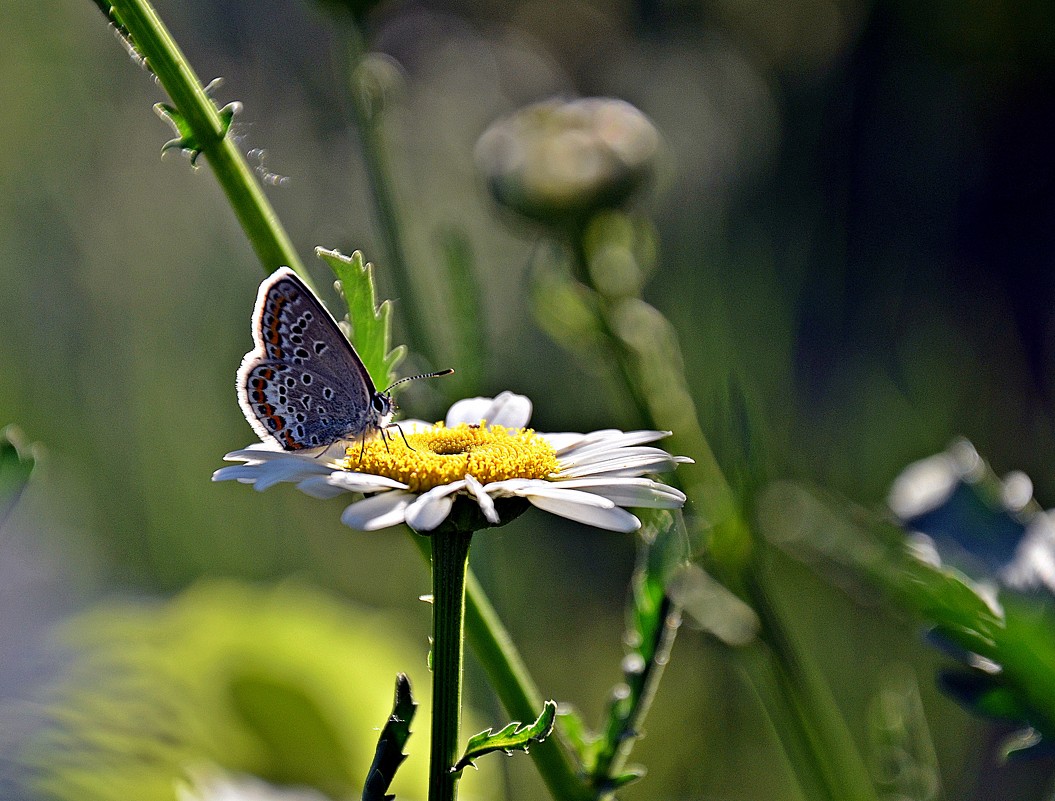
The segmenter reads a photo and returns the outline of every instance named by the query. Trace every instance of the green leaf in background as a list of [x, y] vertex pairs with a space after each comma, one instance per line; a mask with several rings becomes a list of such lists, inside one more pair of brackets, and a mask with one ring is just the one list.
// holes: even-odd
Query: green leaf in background
[[1055, 608], [1049, 595], [1003, 592], [995, 599], [955, 569], [919, 560], [910, 549], [904, 533], [877, 514], [842, 504], [795, 485], [779, 484], [768, 490], [759, 506], [760, 527], [774, 542], [821, 567], [836, 570], [885, 593], [894, 604], [932, 627], [932, 635], [964, 667], [942, 672], [943, 689], [974, 714], [1020, 722], [1047, 737], [1055, 737]]
[[406, 758], [403, 750], [411, 733], [410, 726], [416, 711], [417, 705], [412, 696], [410, 682], [406, 675], [401, 673], [397, 677], [395, 691], [395, 699], [392, 712], [379, 737], [374, 759], [370, 768], [362, 796], [362, 801], [392, 801], [396, 796], [386, 793], [397, 770]]
[[[162, 153], [175, 149], [185, 152], [189, 155], [192, 166], [196, 166], [197, 157], [202, 153], [202, 148], [191, 126], [182, 113], [175, 107], [166, 103], [158, 103], [153, 107], [158, 116], [170, 123], [177, 135], [162, 146]], [[222, 126], [222, 136], [226, 136], [234, 118], [242, 109], [242, 104], [236, 101], [228, 104], [218, 110]], [[211, 100], [213, 91], [222, 84], [222, 78], [216, 78], [203, 89]]]
[[335, 251], [316, 247], [316, 254], [330, 266], [340, 284], [340, 289], [348, 308], [348, 320], [351, 327], [350, 340], [377, 388], [382, 389], [389, 386], [395, 379], [394, 369], [405, 354], [405, 347], [399, 346], [390, 351], [391, 307], [390, 300], [377, 304], [372, 264], [364, 262], [362, 252], [356, 251], [349, 257]]
[[757, 614], [753, 609], [697, 564], [685, 564], [668, 581], [667, 590], [686, 616], [687, 625], [698, 628], [717, 638], [726, 645], [733, 647], [744, 646], [754, 641], [760, 629], [760, 622]]
[[0, 527], [4, 523], [22, 494], [36, 463], [33, 453], [34, 448], [26, 444], [24, 436], [17, 427], [10, 425], [0, 430]]
[[245, 673], [231, 676], [229, 689], [233, 708], [249, 730], [255, 734], [266, 750], [270, 779], [280, 785], [315, 787], [334, 797], [344, 794], [358, 778], [351, 769], [352, 756], [326, 710], [302, 688], [273, 675]]
[[[255, 776], [268, 783], [308, 785], [335, 798], [347, 798], [364, 786], [377, 743], [376, 724], [390, 713], [391, 677], [407, 665], [420, 662], [419, 648], [394, 619], [358, 608], [303, 584], [289, 582], [270, 588], [229, 581], [206, 581], [166, 601], [114, 601], [73, 618], [63, 629], [71, 657], [64, 674], [40, 705], [42, 721], [11, 758], [21, 767], [13, 797], [69, 801], [177, 801], [176, 786], [195, 765], [212, 765], [228, 774]], [[426, 755], [414, 754], [402, 765], [393, 790], [408, 797], [426, 781]]]
[[469, 766], [475, 766], [474, 760], [491, 752], [500, 751], [510, 754], [514, 751], [527, 751], [532, 742], [542, 742], [551, 733], [556, 713], [556, 703], [551, 700], [545, 703], [543, 711], [533, 724], [525, 725], [515, 722], [509, 724], [496, 733], [489, 729], [470, 738], [463, 755], [453, 767], [453, 771], [460, 771]]

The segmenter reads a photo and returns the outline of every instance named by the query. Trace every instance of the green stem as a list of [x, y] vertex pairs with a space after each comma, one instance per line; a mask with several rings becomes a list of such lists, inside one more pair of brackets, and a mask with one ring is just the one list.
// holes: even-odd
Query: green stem
[[[503, 706], [511, 718], [523, 721], [533, 720], [542, 708], [544, 700], [509, 634], [472, 571], [468, 569], [466, 577], [466, 609], [465, 626], [470, 644]], [[580, 777], [566, 746], [556, 732], [545, 741], [532, 746], [529, 754], [553, 798], [569, 801], [591, 801], [594, 797]], [[427, 560], [430, 555], [429, 539], [413, 533], [413, 541]]]
[[[544, 701], [509, 634], [502, 624], [483, 589], [470, 571], [467, 581], [467, 612], [466, 625], [473, 650], [506, 710], [514, 720], [532, 721], [543, 708]], [[567, 744], [562, 739], [558, 729], [542, 743], [532, 745], [529, 754], [552, 797], [564, 801], [591, 801], [595, 797], [584, 782], [573, 763]]]
[[776, 692], [767, 694], [768, 708], [780, 707], [779, 716], [787, 724], [778, 728], [778, 734], [789, 753], [797, 756], [795, 763], [800, 779], [814, 788], [813, 797], [822, 795], [834, 801], [876, 801], [877, 797], [867, 767], [856, 749], [840, 713], [816, 669], [795, 646], [756, 572], [747, 583], [750, 600], [760, 620], [760, 638], [768, 646]]
[[446, 528], [431, 535], [433, 588], [433, 643], [432, 647], [433, 699], [428, 801], [456, 801], [459, 775], [451, 771], [459, 756], [460, 720], [464, 641], [465, 584], [471, 533]]
[[595, 779], [603, 782], [617, 776], [624, 768], [635, 743], [641, 733], [644, 721], [652, 704], [670, 654], [678, 629], [680, 615], [669, 598], [664, 596], [658, 616], [661, 621], [660, 630], [653, 655], [646, 661], [644, 672], [639, 676], [628, 707], [618, 716], [613, 716], [609, 723], [612, 728], [604, 733], [604, 739], [611, 746], [602, 752], [593, 771]]
[[[761, 620], [759, 639], [766, 646], [768, 672], [756, 667], [749, 672], [763, 700], [765, 710], [773, 722], [802, 790], [811, 798], [875, 801], [876, 796], [861, 757], [853, 746], [843, 720], [818, 674], [805, 656], [798, 652], [771, 603], [760, 571], [758, 547], [736, 499], [700, 427], [683, 374], [669, 376], [661, 394], [641, 377], [637, 363], [641, 357], [620, 337], [612, 318], [612, 304], [592, 279], [584, 243], [584, 228], [580, 226], [569, 234], [578, 278], [592, 289], [599, 302], [599, 323], [603, 335], [611, 342], [619, 375], [646, 425], [653, 428], [669, 427], [682, 433], [676, 438], [697, 463], [685, 466], [684, 489], [701, 517], [712, 524], [706, 557], [708, 568], [733, 591], [752, 605]], [[680, 407], [669, 403], [675, 393], [685, 397]]]
[[311, 280], [250, 168], [228, 135], [213, 100], [206, 95], [201, 82], [148, 0], [114, 0], [113, 7], [131, 36], [136, 47], [194, 133], [194, 137], [213, 170], [255, 252], [268, 273], [282, 266], [289, 266], [310, 284]]
[[391, 267], [390, 273], [399, 299], [405, 308], [400, 318], [405, 324], [411, 349], [435, 361], [434, 338], [429, 336], [425, 322], [428, 318], [422, 308], [414, 286], [401, 232], [400, 216], [387, 164], [381, 118], [371, 101], [369, 88], [363, 85], [361, 72], [367, 52], [358, 20], [347, 24], [349, 85], [350, 102], [354, 124], [358, 134], [377, 221]]

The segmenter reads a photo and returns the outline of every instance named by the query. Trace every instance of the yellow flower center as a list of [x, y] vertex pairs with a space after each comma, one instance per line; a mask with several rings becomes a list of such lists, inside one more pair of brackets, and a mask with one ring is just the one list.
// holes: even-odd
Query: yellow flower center
[[343, 465], [347, 470], [387, 476], [408, 485], [411, 491], [419, 492], [461, 480], [468, 474], [483, 484], [516, 478], [538, 479], [546, 477], [559, 468], [553, 447], [541, 436], [529, 429], [510, 429], [502, 426], [470, 425], [464, 423], [448, 428], [441, 422], [424, 431], [406, 434], [406, 443], [398, 431], [386, 431], [385, 438], [375, 437], [364, 445], [349, 447]]

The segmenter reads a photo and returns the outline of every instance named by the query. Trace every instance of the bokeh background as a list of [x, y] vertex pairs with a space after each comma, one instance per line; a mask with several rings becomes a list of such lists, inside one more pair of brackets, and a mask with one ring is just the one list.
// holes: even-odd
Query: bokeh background
[[[703, 425], [722, 459], [736, 460], [744, 427], [727, 398], [746, 399], [753, 448], [769, 477], [806, 479], [867, 505], [879, 505], [900, 468], [965, 434], [999, 472], [1022, 468], [1033, 480], [1039, 502], [1055, 505], [1053, 398], [1055, 327], [1055, 6], [1044, 0], [913, 3], [891, 0], [497, 2], [383, 2], [367, 16], [368, 45], [397, 64], [386, 108], [387, 143], [414, 268], [429, 297], [423, 324], [454, 358], [443, 290], [432, 282], [447, 233], [465, 234], [485, 301], [479, 385], [461, 388], [476, 395], [512, 389], [532, 396], [542, 431], [636, 425], [602, 366], [571, 359], [537, 329], [523, 286], [540, 232], [497, 213], [473, 164], [473, 143], [491, 121], [529, 102], [553, 96], [606, 95], [626, 99], [648, 114], [663, 135], [662, 164], [638, 210], [656, 223], [660, 265], [645, 294], [677, 327]], [[127, 55], [93, 3], [44, 0], [10, 14], [0, 50], [0, 423], [17, 423], [46, 453], [33, 485], [0, 534], [0, 695], [9, 724], [4, 727], [4, 788], [18, 798], [41, 719], [25, 710], [71, 669], [53, 626], [103, 602], [133, 609], [226, 578], [261, 591], [291, 578], [355, 616], [387, 614], [378, 637], [417, 663], [399, 666], [426, 681], [428, 573], [404, 536], [350, 532], [339, 524], [339, 508], [282, 488], [264, 493], [208, 480], [224, 454], [253, 439], [234, 398], [234, 370], [251, 344], [248, 319], [262, 272], [206, 166], [195, 171], [179, 153], [158, 156], [171, 131], [150, 110], [164, 93]], [[324, 7], [310, 2], [233, 3], [186, 0], [157, 7], [202, 78], [224, 77], [216, 99], [245, 104], [233, 130], [256, 167], [285, 179], [267, 193], [321, 286], [329, 281], [312, 248], [360, 249], [375, 263], [382, 295], [394, 296], [343, 86], [344, 45]], [[623, 604], [635, 550], [631, 539], [530, 515], [479, 538], [472, 559], [547, 696], [574, 703], [596, 722], [619, 673]], [[892, 676], [919, 687], [946, 798], [984, 797], [979, 775], [994, 770], [990, 730], [935, 691], [932, 674], [939, 660], [894, 611], [773, 554], [771, 568], [789, 627], [822, 669], [858, 743], [867, 753], [871, 705]], [[776, 739], [724, 646], [685, 630], [635, 755], [650, 771], [626, 799], [797, 798]], [[476, 784], [489, 797], [546, 798], [527, 760], [489, 761]], [[402, 396], [409, 415], [439, 418], [445, 409], [444, 389], [426, 385]], [[1004, 797], [1039, 797], [1046, 766], [1020, 767], [1003, 787]], [[468, 700], [488, 725], [504, 718], [472, 663]], [[388, 703], [388, 676], [361, 690]]]

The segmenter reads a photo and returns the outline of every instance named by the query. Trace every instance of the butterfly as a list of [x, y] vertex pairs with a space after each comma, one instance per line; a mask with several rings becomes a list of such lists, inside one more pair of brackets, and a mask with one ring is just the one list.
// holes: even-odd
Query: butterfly
[[341, 440], [363, 440], [375, 432], [383, 433], [391, 423], [395, 405], [390, 394], [393, 387], [410, 380], [451, 374], [451, 369], [401, 379], [382, 391], [377, 390], [364, 364], [329, 312], [306, 284], [290, 268], [281, 267], [260, 284], [251, 323], [255, 347], [244, 356], [237, 374], [236, 386], [239, 403], [248, 422], [264, 442], [273, 442], [290, 451], [329, 446]]

